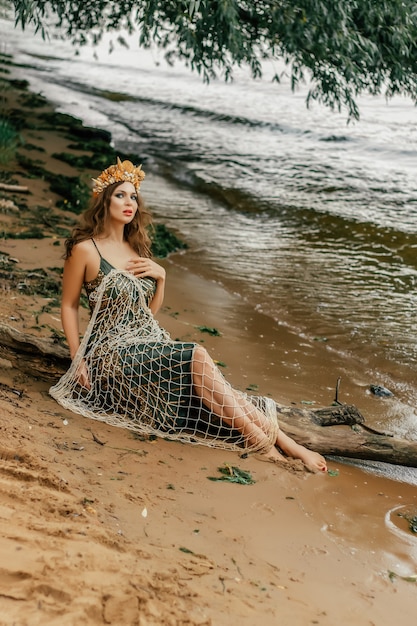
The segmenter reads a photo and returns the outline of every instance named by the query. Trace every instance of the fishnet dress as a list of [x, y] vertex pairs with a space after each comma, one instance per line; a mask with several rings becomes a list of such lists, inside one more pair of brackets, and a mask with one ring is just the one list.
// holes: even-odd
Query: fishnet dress
[[[159, 326], [148, 306], [155, 292], [155, 281], [150, 278], [139, 279], [127, 272], [115, 269], [100, 255], [100, 269], [96, 279], [85, 284], [92, 315], [79, 349], [69, 369], [50, 390], [50, 394], [64, 407], [84, 416], [145, 434], [152, 434], [182, 441], [232, 449], [260, 450], [265, 448], [265, 442], [250, 444], [237, 428], [233, 428], [233, 417], [226, 422], [211, 410], [210, 402], [204, 401], [193, 384], [196, 343], [173, 341], [167, 332]], [[279, 429], [275, 402], [271, 399], [259, 396], [250, 396], [231, 387], [215, 365], [216, 375], [213, 379], [206, 376], [205, 383], [210, 395], [215, 377], [220, 387], [229, 416], [247, 414], [255, 407], [260, 412], [269, 444], [274, 444]], [[79, 383], [77, 370], [83, 359], [87, 367], [91, 387], [87, 389]]]

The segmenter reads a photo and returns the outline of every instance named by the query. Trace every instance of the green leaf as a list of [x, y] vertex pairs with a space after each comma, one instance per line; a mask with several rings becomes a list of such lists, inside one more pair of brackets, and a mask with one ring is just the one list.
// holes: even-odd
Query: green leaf
[[231, 466], [225, 463], [225, 464], [217, 469], [223, 475], [220, 477], [208, 477], [209, 480], [214, 481], [218, 481], [236, 483], [246, 485], [254, 484], [256, 481], [252, 477], [250, 473], [235, 466]]
[[393, 581], [397, 578], [407, 582], [417, 583], [417, 575], [407, 576], [403, 576], [399, 575], [392, 571], [388, 571], [388, 575], [390, 580]]
[[328, 475], [332, 477], [335, 477], [339, 475], [339, 470], [335, 469], [337, 470], [328, 469], [327, 472]]
[[217, 329], [213, 327], [209, 327], [204, 325], [200, 326], [196, 326], [196, 328], [202, 332], [208, 333], [209, 334], [213, 336], [221, 336], [221, 334]]

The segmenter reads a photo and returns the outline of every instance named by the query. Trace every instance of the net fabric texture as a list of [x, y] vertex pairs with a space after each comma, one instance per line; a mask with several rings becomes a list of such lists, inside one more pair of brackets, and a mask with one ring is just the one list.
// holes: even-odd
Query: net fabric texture
[[[140, 433], [217, 447], [253, 451], [264, 451], [275, 443], [279, 427], [275, 402], [269, 398], [248, 395], [231, 387], [205, 350], [196, 343], [173, 341], [170, 336], [157, 322], [148, 306], [154, 293], [155, 283], [153, 279], [139, 279], [124, 271], [114, 269], [105, 259], [101, 258], [99, 274], [94, 281], [85, 284], [92, 315], [79, 349], [69, 369], [50, 390], [51, 395], [64, 407], [81, 415]], [[83, 360], [86, 365], [90, 383], [89, 389], [80, 385], [78, 373]], [[253, 422], [262, 429], [262, 436], [253, 432]]]

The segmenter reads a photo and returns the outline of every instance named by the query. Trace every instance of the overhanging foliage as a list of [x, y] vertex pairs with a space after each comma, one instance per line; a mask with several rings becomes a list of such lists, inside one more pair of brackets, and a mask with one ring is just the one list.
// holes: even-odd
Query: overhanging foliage
[[[154, 44], [164, 49], [168, 60], [179, 57], [208, 81], [220, 72], [229, 80], [235, 66], [248, 65], [255, 78], [262, 75], [262, 63], [267, 59], [283, 59], [288, 65], [293, 89], [301, 80], [308, 79], [311, 86], [307, 100], [316, 100], [338, 111], [347, 106], [349, 117], [358, 118], [356, 99], [360, 93], [385, 94], [388, 98], [395, 94], [405, 94], [417, 102], [417, 4], [415, 0], [297, 0], [179, 0], [85, 0], [81, 2], [70, 0], [14, 0], [15, 19], [23, 28], [31, 22], [45, 35], [48, 25], [58, 26], [64, 35], [76, 43], [97, 42], [105, 32], [132, 33], [138, 30], [139, 44], [147, 47]], [[280, 74], [275, 74], [274, 79], [280, 81]], [[118, 35], [119, 42], [123, 44], [123, 36]]]

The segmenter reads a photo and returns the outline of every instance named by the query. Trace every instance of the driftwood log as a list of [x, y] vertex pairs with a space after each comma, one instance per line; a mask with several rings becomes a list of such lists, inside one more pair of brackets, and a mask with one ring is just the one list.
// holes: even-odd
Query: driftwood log
[[[280, 423], [284, 431], [298, 442], [325, 455], [377, 461], [417, 468], [417, 442], [397, 438], [385, 433], [380, 434], [366, 426], [363, 417], [357, 408], [339, 403], [339, 405], [316, 410], [303, 409], [278, 405]], [[70, 363], [68, 349], [51, 339], [35, 337], [17, 330], [5, 324], [0, 324], [0, 357], [9, 361], [12, 366], [31, 376], [54, 382], [66, 371]]]
[[70, 364], [69, 350], [51, 339], [36, 337], [36, 336], [24, 333], [6, 324], [0, 324], [0, 358], [10, 362], [12, 366], [29, 375], [49, 381], [57, 380], [68, 368]]
[[[354, 426], [351, 422], [349, 426], [317, 424], [316, 418], [316, 411], [279, 406], [279, 420], [283, 430], [299, 443], [328, 456], [336, 456], [383, 462], [412, 467], [417, 467], [417, 441], [401, 439], [388, 434], [372, 432], [359, 420]], [[341, 412], [346, 407], [340, 406]], [[357, 407], [348, 407], [352, 409]]]

